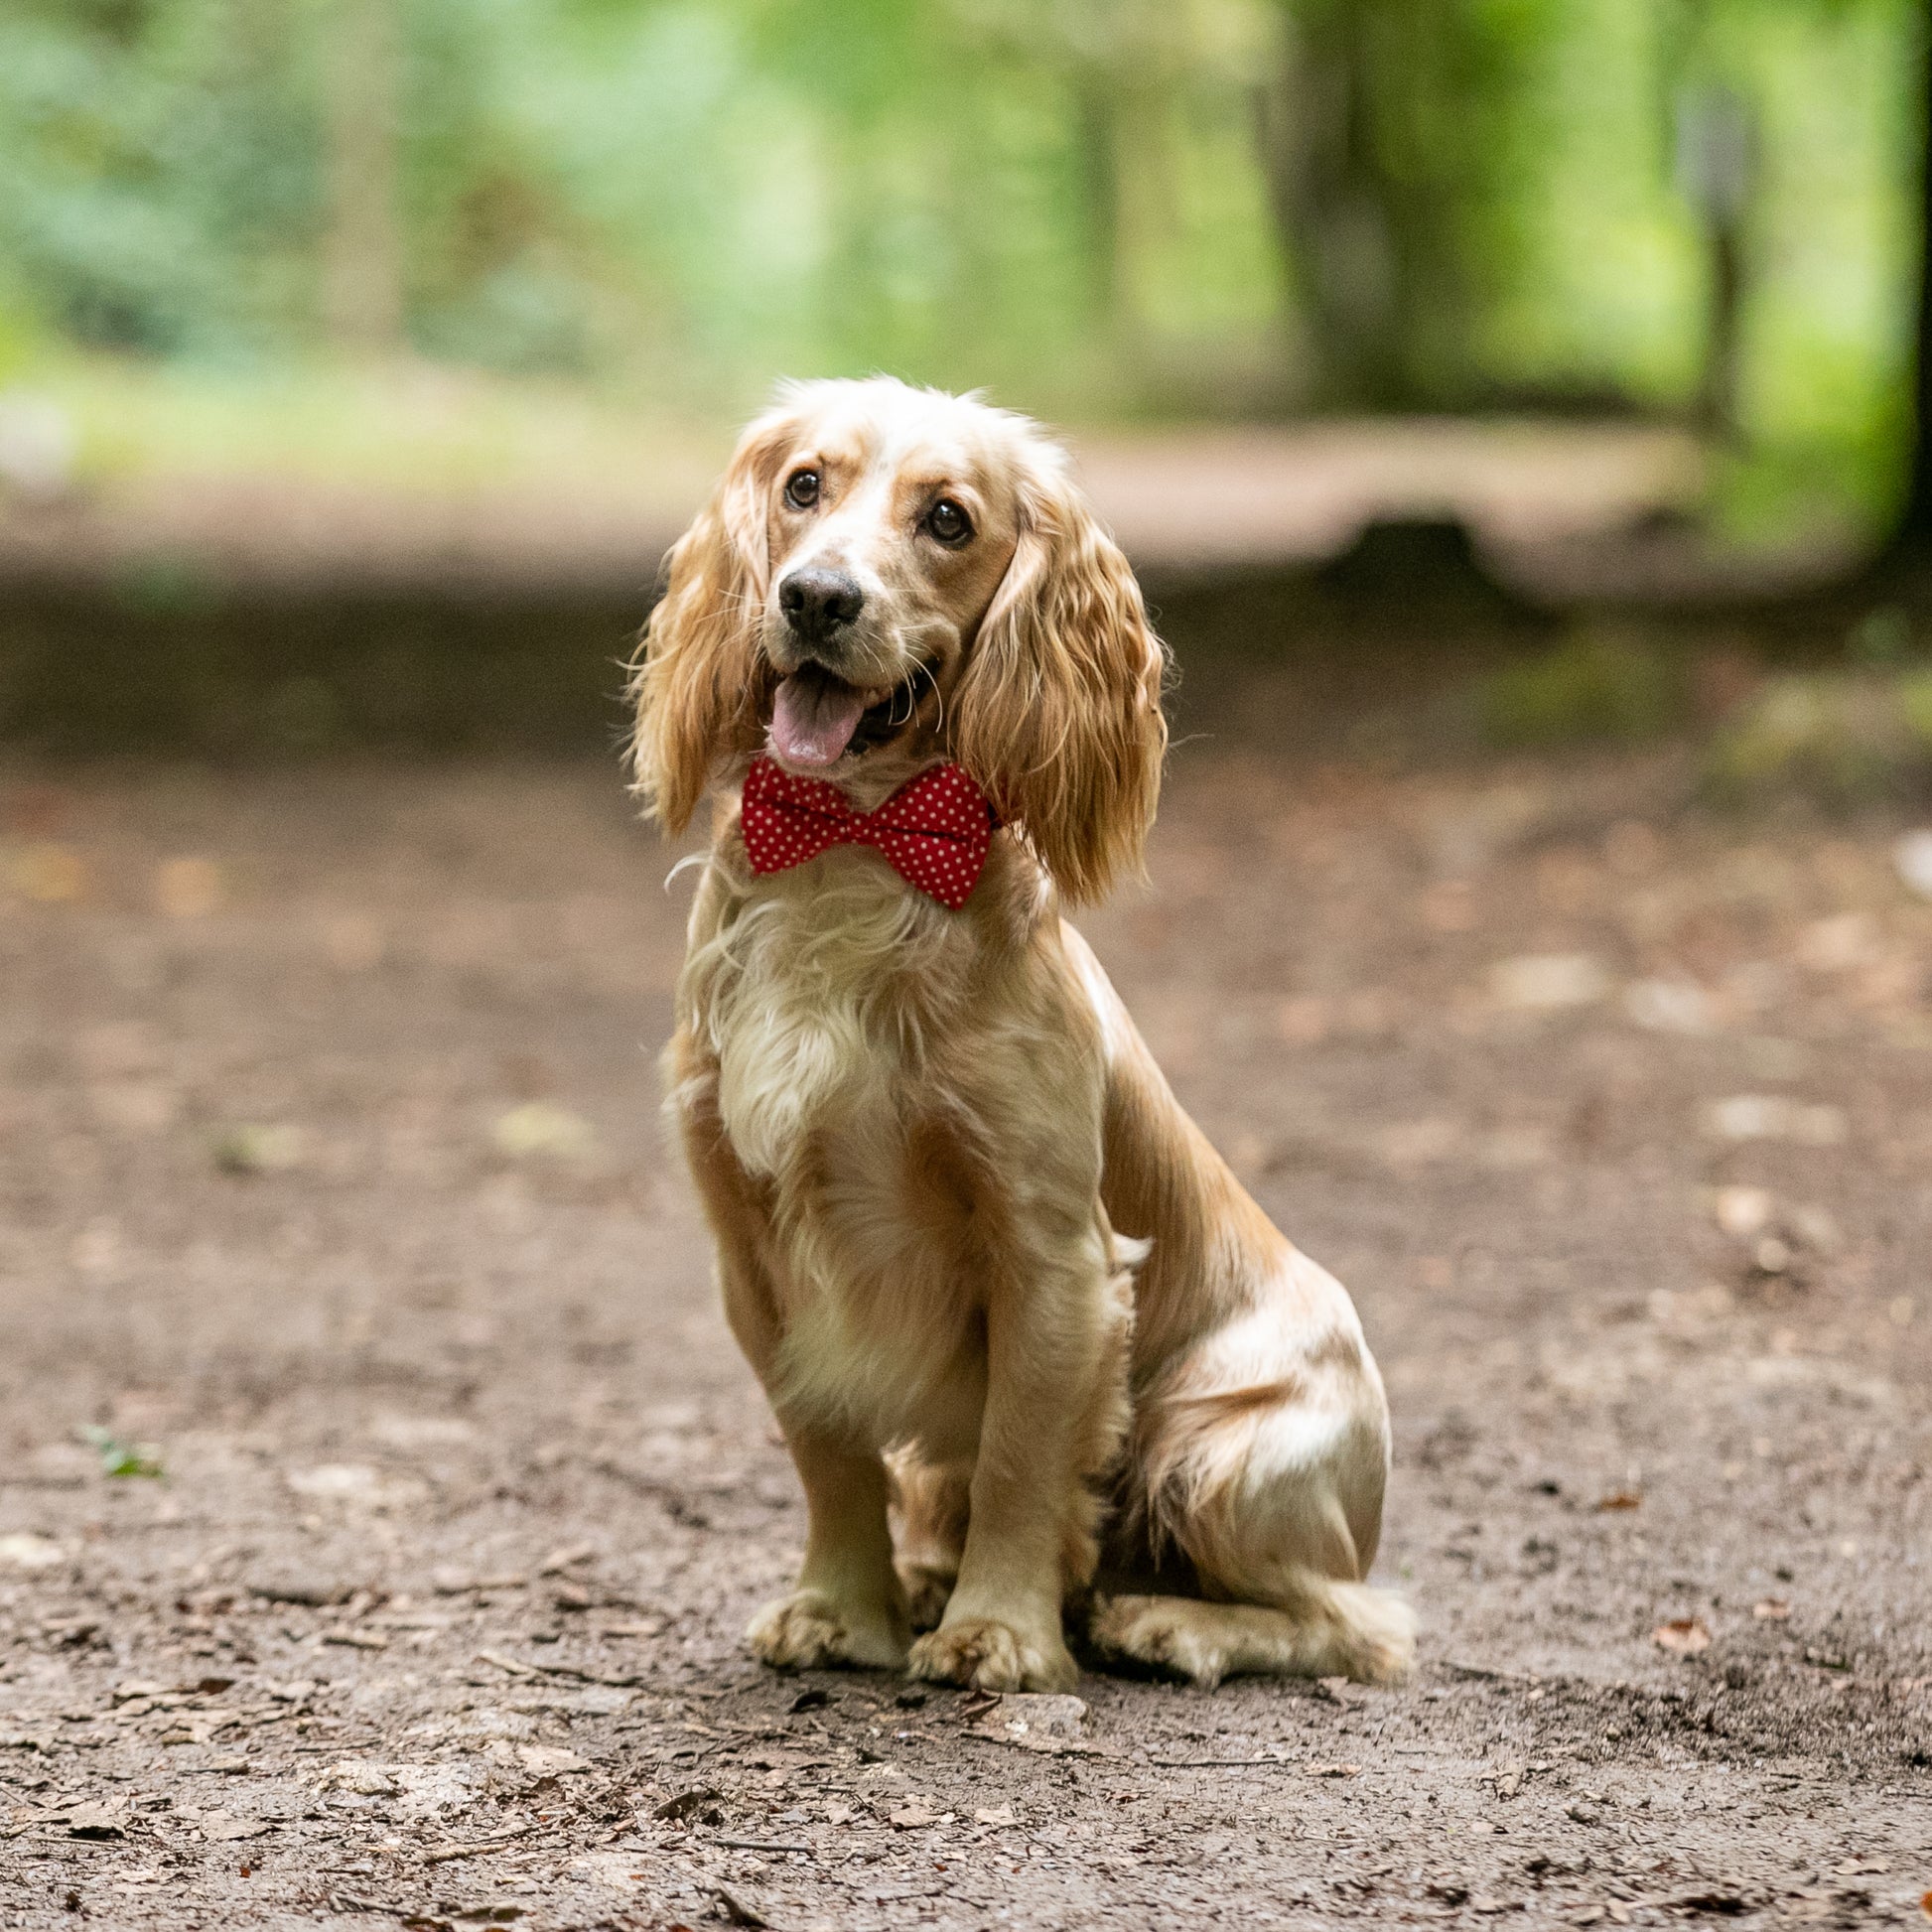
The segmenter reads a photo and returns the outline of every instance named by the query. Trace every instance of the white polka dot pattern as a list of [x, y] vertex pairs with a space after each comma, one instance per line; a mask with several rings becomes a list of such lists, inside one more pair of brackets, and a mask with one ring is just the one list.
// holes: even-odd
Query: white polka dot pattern
[[759, 875], [781, 872], [816, 857], [836, 844], [865, 844], [881, 852], [906, 882], [953, 910], [963, 907], [986, 863], [996, 817], [982, 788], [956, 762], [937, 765], [916, 776], [870, 813], [859, 813], [832, 782], [787, 774], [768, 757], [753, 763], [743, 791], [742, 827], [752, 868]]

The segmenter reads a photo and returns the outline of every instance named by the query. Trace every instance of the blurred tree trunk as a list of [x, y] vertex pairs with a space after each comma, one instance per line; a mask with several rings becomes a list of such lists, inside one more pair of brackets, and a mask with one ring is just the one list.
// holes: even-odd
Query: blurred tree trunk
[[399, 232], [397, 136], [400, 52], [396, 0], [332, 0], [325, 48], [328, 118], [330, 218], [325, 260], [324, 305], [329, 336], [337, 346], [351, 353], [378, 354], [395, 351], [402, 345], [404, 310], [401, 237]]
[[1275, 73], [1263, 89], [1259, 106], [1261, 155], [1275, 223], [1291, 273], [1311, 363], [1312, 400], [1323, 407], [1390, 408], [1414, 402], [1404, 351], [1398, 224], [1389, 180], [1375, 150], [1371, 121], [1366, 0], [1311, 0], [1284, 17]]
[[1919, 88], [1921, 114], [1917, 217], [1920, 257], [1916, 296], [1913, 440], [1904, 498], [1890, 544], [1891, 555], [1900, 561], [1911, 560], [1921, 572], [1932, 562], [1932, 56], [1923, 56], [1926, 62]]
[[[1677, 90], [1675, 168], [1679, 192], [1695, 210], [1705, 240], [1707, 292], [1704, 354], [1694, 409], [1699, 428], [1715, 439], [1733, 443], [1741, 437], [1740, 390], [1747, 270], [1747, 220], [1759, 177], [1757, 120], [1750, 102], [1725, 82], [1709, 78], [1686, 82]], [[1690, 40], [1702, 26], [1702, 12], [1694, 15]]]

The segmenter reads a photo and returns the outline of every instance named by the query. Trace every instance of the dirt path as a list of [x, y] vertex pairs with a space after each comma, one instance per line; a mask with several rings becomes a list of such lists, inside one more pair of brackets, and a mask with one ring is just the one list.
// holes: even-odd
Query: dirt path
[[[729, 455], [729, 441], [707, 448], [605, 424], [593, 444], [524, 474], [508, 461], [463, 466], [439, 481], [363, 474], [337, 478], [207, 467], [127, 477], [37, 502], [0, 495], [0, 592], [109, 590], [131, 604], [206, 607], [231, 595], [311, 599], [557, 597], [632, 604], [646, 593], [659, 557], [685, 526]], [[1311, 566], [1344, 551], [1366, 523], [1381, 517], [1456, 517], [1508, 555], [1587, 542], [1697, 498], [1706, 465], [1694, 441], [1672, 428], [1519, 419], [1352, 419], [1284, 427], [1077, 436], [1073, 440], [1097, 506], [1143, 572]]]
[[[665, 1032], [685, 894], [602, 767], [5, 776], [0, 800], [0, 1926], [660, 1926], [728, 1917], [784, 1928], [1392, 1923], [1915, 1923], [1932, 1874], [1932, 910], [1896, 883], [1884, 831], [1766, 835], [1675, 815], [1668, 761], [1392, 778], [1267, 762], [1225, 743], [1182, 750], [1145, 894], [1089, 926], [1184, 1097], [1287, 1228], [1353, 1287], [1390, 1383], [1399, 1447], [1383, 1570], [1421, 1608], [1424, 1663], [1401, 1692], [1238, 1684], [1212, 1695], [1091, 1676], [1078, 1720], [862, 1677], [760, 1675], [738, 1634], [791, 1564], [802, 1521], [790, 1474], [712, 1302], [702, 1231], [656, 1137], [651, 1056]], [[108, 1477], [81, 1425], [110, 1431], [107, 1457], [156, 1455], [166, 1475]]]

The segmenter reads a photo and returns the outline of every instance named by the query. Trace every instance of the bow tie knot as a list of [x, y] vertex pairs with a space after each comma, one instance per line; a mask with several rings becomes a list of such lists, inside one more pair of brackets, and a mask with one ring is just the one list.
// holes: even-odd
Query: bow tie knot
[[984, 867], [997, 818], [983, 790], [960, 765], [950, 762], [930, 767], [903, 785], [870, 813], [856, 810], [838, 787], [827, 781], [788, 774], [768, 757], [754, 761], [744, 787], [741, 823], [753, 872], [763, 875], [789, 870], [840, 844], [865, 844], [879, 851], [906, 882], [954, 911], [965, 905]]

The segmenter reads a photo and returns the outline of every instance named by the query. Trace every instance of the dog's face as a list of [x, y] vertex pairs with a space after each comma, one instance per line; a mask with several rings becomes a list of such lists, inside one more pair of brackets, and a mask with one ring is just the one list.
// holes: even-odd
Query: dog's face
[[959, 760], [1025, 835], [1070, 900], [1096, 898], [1120, 870], [1137, 865], [1155, 805], [1166, 739], [1160, 696], [1166, 661], [1128, 565], [1073, 486], [1063, 454], [1027, 420], [976, 402], [878, 379], [800, 385], [747, 431], [715, 495], [671, 554], [668, 591], [651, 620], [635, 684], [637, 789], [667, 829], [681, 830], [712, 779], [731, 780], [761, 751], [789, 769], [830, 779], [868, 807], [918, 769], [946, 757]]
[[757, 631], [761, 671], [759, 712], [770, 754], [789, 770], [833, 776], [856, 774], [863, 759], [881, 780], [931, 749], [969, 649], [1019, 547], [1024, 434], [1007, 419], [971, 403], [876, 383], [827, 385], [786, 415], [771, 437], [762, 467], [767, 568]]

